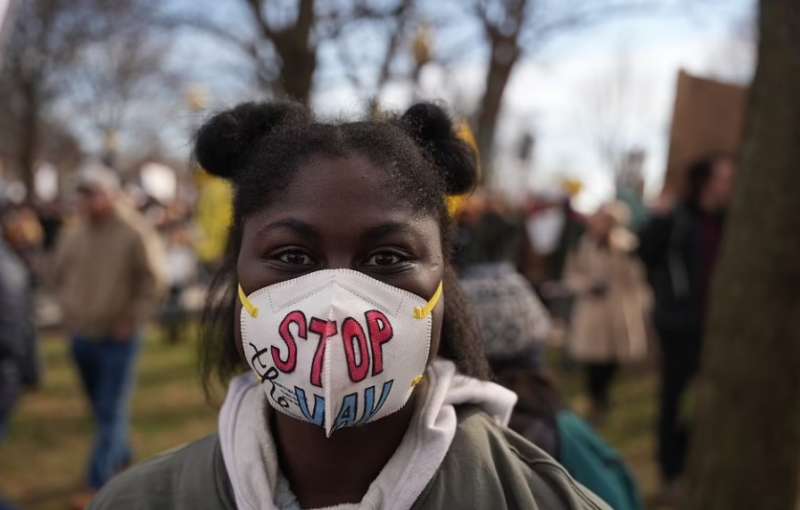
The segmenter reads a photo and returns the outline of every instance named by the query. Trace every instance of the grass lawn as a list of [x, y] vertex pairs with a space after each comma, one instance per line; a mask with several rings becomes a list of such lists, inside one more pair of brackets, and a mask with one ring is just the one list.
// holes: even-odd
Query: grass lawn
[[[10, 434], [0, 446], [0, 493], [26, 510], [66, 509], [71, 496], [82, 487], [91, 441], [92, 429], [87, 406], [68, 352], [68, 344], [56, 336], [44, 339], [42, 351], [46, 366], [46, 376], [42, 389], [24, 397], [11, 424]], [[190, 343], [169, 346], [154, 333], [148, 337], [141, 356], [132, 413], [132, 438], [138, 461], [216, 430], [216, 409], [205, 402], [197, 377], [195, 346]], [[645, 370], [623, 372], [614, 394], [616, 406], [601, 433], [620, 450], [633, 468], [645, 493], [652, 494], [656, 487], [656, 470], [653, 462], [654, 442], [653, 435], [656, 387], [655, 376]], [[562, 372], [561, 381], [575, 408], [579, 410], [586, 405], [579, 393], [578, 373]]]

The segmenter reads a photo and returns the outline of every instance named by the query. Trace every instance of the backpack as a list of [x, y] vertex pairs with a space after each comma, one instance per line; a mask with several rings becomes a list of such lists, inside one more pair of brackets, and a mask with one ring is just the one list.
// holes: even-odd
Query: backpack
[[559, 461], [576, 480], [589, 489], [606, 502], [615, 510], [643, 510], [643, 504], [635, 482], [619, 454], [599, 437], [586, 422], [570, 411], [564, 410], [559, 412], [556, 419], [559, 438]]

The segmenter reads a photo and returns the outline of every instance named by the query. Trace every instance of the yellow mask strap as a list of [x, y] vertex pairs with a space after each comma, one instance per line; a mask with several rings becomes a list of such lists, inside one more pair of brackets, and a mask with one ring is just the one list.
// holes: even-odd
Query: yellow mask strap
[[238, 287], [238, 294], [241, 304], [251, 317], [256, 318], [258, 315], [258, 308], [250, 301], [240, 285]]
[[414, 310], [414, 318], [420, 320], [427, 318], [431, 313], [437, 305], [441, 298], [443, 293], [443, 282], [440, 282], [437, 289], [432, 297], [424, 307], [416, 307]]

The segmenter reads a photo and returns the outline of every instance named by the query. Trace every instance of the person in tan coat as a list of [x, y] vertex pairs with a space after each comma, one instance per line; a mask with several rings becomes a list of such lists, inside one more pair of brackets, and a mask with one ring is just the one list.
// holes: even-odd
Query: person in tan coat
[[[137, 213], [121, 204], [116, 176], [111, 170], [95, 167], [82, 172], [78, 185], [80, 218], [60, 235], [54, 263], [54, 281], [61, 305], [63, 327], [72, 340], [72, 354], [92, 409], [97, 431], [88, 472], [89, 495], [98, 490], [115, 474], [132, 461], [132, 453], [128, 441], [128, 409], [133, 387], [135, 365], [143, 327], [160, 297], [162, 276], [161, 251], [154, 233]], [[78, 496], [74, 506], [85, 505], [87, 498]]]
[[609, 394], [611, 385], [620, 363], [634, 362], [643, 359], [647, 350], [647, 329], [645, 319], [651, 298], [640, 262], [634, 257], [637, 242], [635, 236], [625, 228], [629, 214], [623, 203], [613, 202], [602, 207], [588, 219], [587, 231], [568, 260], [565, 276], [566, 284], [575, 295], [575, 306], [573, 312], [568, 347], [571, 357], [586, 367], [587, 387], [591, 400], [591, 416], [596, 420], [602, 420], [609, 407]]

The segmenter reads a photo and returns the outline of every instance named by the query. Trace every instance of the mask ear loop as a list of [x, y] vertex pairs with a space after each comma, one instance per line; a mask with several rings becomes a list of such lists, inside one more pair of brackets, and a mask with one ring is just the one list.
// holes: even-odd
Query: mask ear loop
[[251, 317], [256, 318], [258, 315], [258, 308], [250, 301], [240, 285], [238, 285], [238, 293], [239, 299], [243, 307]]
[[433, 310], [437, 305], [441, 298], [443, 293], [443, 282], [440, 282], [434, 294], [424, 307], [416, 307], [414, 310], [414, 318], [418, 320], [422, 320], [427, 318], [431, 314]]
[[[415, 307], [414, 312], [414, 318], [418, 320], [426, 319], [432, 312], [438, 304], [443, 294], [443, 283], [441, 280], [434, 294], [424, 307]], [[424, 374], [415, 376], [410, 385], [413, 388], [420, 384], [424, 379]]]

